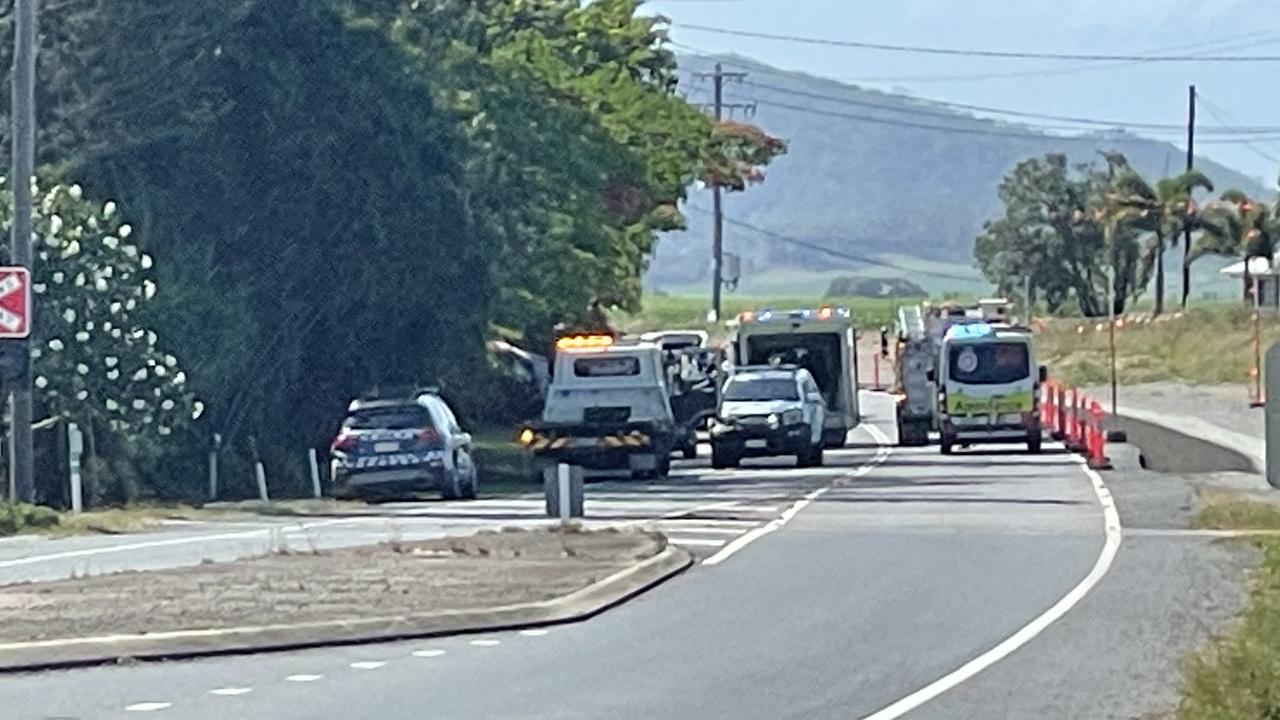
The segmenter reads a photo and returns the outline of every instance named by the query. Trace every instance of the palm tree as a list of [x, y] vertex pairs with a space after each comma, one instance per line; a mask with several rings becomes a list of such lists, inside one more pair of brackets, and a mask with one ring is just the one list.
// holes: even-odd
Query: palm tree
[[1204, 225], [1193, 197], [1197, 190], [1213, 191], [1213, 185], [1210, 179], [1199, 171], [1191, 170], [1176, 176], [1159, 180], [1154, 188], [1138, 173], [1126, 164], [1117, 167], [1104, 201], [1108, 207], [1107, 214], [1117, 222], [1150, 234], [1142, 259], [1142, 278], [1148, 278], [1154, 268], [1155, 282], [1155, 314], [1160, 314], [1164, 308], [1165, 281], [1163, 257], [1166, 244], [1175, 243], [1179, 235], [1189, 228], [1193, 230], [1203, 229]]
[[[1203, 213], [1205, 221], [1204, 232], [1187, 258], [1188, 263], [1207, 254], [1215, 254], [1242, 258], [1244, 263], [1243, 283], [1246, 296], [1253, 291], [1250, 267], [1250, 260], [1261, 256], [1270, 261], [1274, 256], [1280, 243], [1280, 203], [1274, 209], [1238, 190], [1229, 190], [1222, 195], [1223, 204], [1214, 205]], [[1254, 297], [1255, 304], [1260, 300]]]

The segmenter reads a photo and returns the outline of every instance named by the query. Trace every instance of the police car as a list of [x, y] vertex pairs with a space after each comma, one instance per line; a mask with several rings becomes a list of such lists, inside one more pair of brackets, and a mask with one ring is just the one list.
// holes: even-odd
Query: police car
[[422, 491], [438, 491], [447, 499], [472, 499], [477, 495], [478, 481], [471, 436], [463, 431], [451, 409], [435, 390], [427, 389], [393, 396], [367, 396], [352, 401], [330, 450], [332, 490], [335, 496], [380, 499]]

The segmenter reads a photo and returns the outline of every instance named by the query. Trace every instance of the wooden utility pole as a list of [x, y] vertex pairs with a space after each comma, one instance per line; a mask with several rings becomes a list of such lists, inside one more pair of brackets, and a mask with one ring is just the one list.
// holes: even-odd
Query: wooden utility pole
[[[722, 307], [723, 269], [723, 224], [722, 191], [720, 185], [713, 179], [711, 183], [713, 212], [713, 226], [712, 249], [713, 259], [711, 313], [713, 321], [719, 321]], [[721, 64], [717, 62], [712, 73], [695, 73], [696, 78], [710, 78], [713, 82], [713, 95], [712, 112], [717, 123], [721, 122], [726, 110], [742, 109], [749, 112], [754, 109], [754, 104], [725, 103], [723, 97], [723, 86], [726, 79], [740, 81], [748, 74], [741, 72], [725, 72]]]
[[[31, 189], [34, 161], [35, 129], [35, 79], [37, 23], [37, 0], [15, 0], [13, 13], [14, 35], [14, 55], [11, 82], [12, 165], [9, 183], [12, 189], [14, 206], [11, 240], [10, 264], [32, 268], [32, 216], [33, 206]], [[29, 351], [26, 339], [21, 344], [23, 370], [20, 380], [12, 385], [10, 437], [11, 441], [10, 468], [14, 493], [18, 501], [33, 502], [35, 497], [32, 421], [33, 417]], [[35, 316], [33, 311], [29, 326], [33, 325]]]
[[[1188, 261], [1191, 250], [1191, 231], [1190, 222], [1184, 226], [1183, 241], [1182, 284], [1181, 307], [1185, 312], [1188, 304], [1190, 291], [1190, 269]], [[1194, 84], [1189, 87], [1189, 102], [1187, 136], [1186, 170], [1191, 171], [1194, 166], [1194, 146], [1196, 111], [1196, 88]]]

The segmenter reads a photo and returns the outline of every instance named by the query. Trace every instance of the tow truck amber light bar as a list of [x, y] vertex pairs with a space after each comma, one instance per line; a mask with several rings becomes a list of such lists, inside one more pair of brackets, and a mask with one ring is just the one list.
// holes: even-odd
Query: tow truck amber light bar
[[563, 337], [556, 341], [556, 346], [558, 350], [573, 350], [594, 349], [608, 347], [614, 345], [614, 338], [608, 335], [577, 335]]

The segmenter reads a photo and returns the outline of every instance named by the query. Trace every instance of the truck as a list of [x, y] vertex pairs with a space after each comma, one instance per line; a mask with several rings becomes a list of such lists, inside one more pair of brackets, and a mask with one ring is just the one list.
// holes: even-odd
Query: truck
[[928, 445], [930, 441], [930, 431], [933, 426], [933, 390], [929, 377], [934, 367], [937, 350], [925, 330], [925, 319], [920, 306], [905, 306], [899, 309], [898, 329], [893, 392], [895, 400], [895, 419], [899, 444], [903, 446], [919, 446]]
[[943, 338], [934, 376], [938, 389], [938, 419], [941, 453], [951, 454], [955, 445], [977, 443], [1025, 443], [1031, 453], [1040, 453], [1042, 437], [1039, 415], [1039, 389], [1046, 376], [1045, 368], [1037, 366], [1032, 332], [1028, 328], [1002, 323], [982, 322], [956, 324], [947, 329]]
[[857, 390], [857, 362], [855, 326], [851, 311], [847, 307], [824, 306], [782, 311], [768, 309], [741, 312], [730, 324], [730, 364], [738, 366], [793, 365], [807, 370], [817, 384], [826, 406], [822, 444], [827, 448], [839, 448], [845, 445], [849, 431], [858, 425], [861, 419]]
[[661, 349], [655, 343], [623, 343], [612, 334], [565, 335], [556, 340], [552, 377], [541, 418], [520, 429], [519, 442], [533, 455], [538, 466], [565, 463], [597, 471], [626, 471], [636, 478], [664, 478], [669, 472], [672, 453], [686, 440], [672, 410]]

